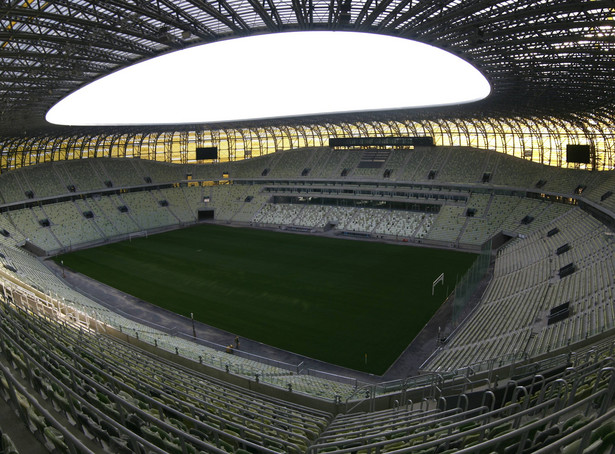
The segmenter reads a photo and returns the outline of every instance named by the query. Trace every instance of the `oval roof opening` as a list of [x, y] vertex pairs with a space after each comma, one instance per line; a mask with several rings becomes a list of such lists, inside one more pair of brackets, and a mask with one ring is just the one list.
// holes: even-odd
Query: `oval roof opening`
[[96, 80], [65, 97], [48, 111], [45, 119], [54, 124], [87, 126], [102, 125], [135, 125], [207, 123], [326, 114], [431, 107], [472, 102], [485, 98], [490, 92], [490, 84], [475, 67], [455, 55], [438, 48], [407, 39], [370, 33], [318, 31], [258, 35], [210, 43], [166, 54], [128, 67]]

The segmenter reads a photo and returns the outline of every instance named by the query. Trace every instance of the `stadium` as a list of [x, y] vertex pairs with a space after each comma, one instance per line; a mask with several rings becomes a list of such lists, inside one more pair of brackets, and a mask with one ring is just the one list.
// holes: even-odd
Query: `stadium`
[[[308, 1], [248, 0], [124, 2], [18, 0], [2, 4], [0, 146], [0, 369], [2, 453], [57, 453], [435, 453], [615, 452], [615, 170], [614, 3], [607, 1]], [[46, 112], [65, 96], [120, 69], [175, 51], [236, 38], [302, 31], [360, 32], [415, 40], [443, 49], [474, 65], [488, 81], [492, 90], [485, 99], [463, 104], [175, 124], [61, 126], [45, 121]], [[344, 77], [330, 80], [336, 90], [345, 91]], [[412, 61], [418, 72], [431, 62]]]

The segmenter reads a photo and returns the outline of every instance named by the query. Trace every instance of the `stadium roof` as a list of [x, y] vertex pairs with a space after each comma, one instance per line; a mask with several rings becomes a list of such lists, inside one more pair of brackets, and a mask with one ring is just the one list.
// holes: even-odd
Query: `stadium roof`
[[[477, 103], [452, 107], [332, 116], [286, 119], [289, 123], [360, 120], [367, 121], [388, 118], [425, 118], [453, 116], [457, 118], [508, 117], [546, 117], [581, 123], [597, 118], [601, 121], [615, 119], [615, 29], [613, 1], [441, 0], [210, 0], [105, 1], [65, 0], [54, 2], [34, 0], [9, 0], [2, 3], [0, 41], [0, 136], [62, 133], [62, 129], [44, 122], [45, 112], [65, 95], [93, 80], [125, 66], [160, 54], [198, 44], [253, 34], [298, 30], [350, 30], [389, 34], [413, 39], [443, 48], [471, 62], [485, 74], [493, 88], [491, 97]], [[416, 61], [417, 71], [429, 62]], [[221, 125], [235, 127], [253, 125], [242, 123]], [[365, 64], [369, 64], [370, 55], [365, 55]], [[360, 71], [360, 65], [348, 71]], [[383, 67], [383, 82], [387, 76]]]

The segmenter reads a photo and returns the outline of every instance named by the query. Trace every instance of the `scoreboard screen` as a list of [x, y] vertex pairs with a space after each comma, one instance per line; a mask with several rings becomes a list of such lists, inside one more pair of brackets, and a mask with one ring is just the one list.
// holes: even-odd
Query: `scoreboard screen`
[[217, 147], [197, 147], [196, 150], [196, 160], [214, 160], [218, 158], [218, 151]]
[[579, 163], [583, 163], [590, 164], [590, 145], [566, 145], [566, 158], [567, 162]]
[[375, 147], [388, 146], [434, 146], [433, 137], [424, 136], [419, 137], [377, 137], [355, 138], [329, 138], [329, 147], [366, 147], [371, 146]]

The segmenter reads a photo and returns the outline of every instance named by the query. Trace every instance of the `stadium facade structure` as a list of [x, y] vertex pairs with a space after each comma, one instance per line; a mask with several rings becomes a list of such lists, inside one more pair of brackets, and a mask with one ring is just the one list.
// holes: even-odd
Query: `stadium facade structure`
[[[613, 146], [613, 2], [606, 1], [313, 2], [240, 1], [211, 2], [8, 2], [2, 7], [0, 131], [2, 284], [0, 393], [36, 439], [53, 452], [250, 452], [424, 452], [493, 450], [507, 452], [577, 450], [587, 447], [611, 449], [614, 443], [613, 294]], [[385, 201], [389, 235], [456, 247], [478, 246], [498, 231], [517, 238], [497, 256], [493, 279], [479, 307], [425, 367], [433, 373], [390, 384], [355, 386], [244, 358], [232, 358], [119, 316], [68, 288], [21, 245], [43, 253], [75, 244], [94, 244], [118, 235], [191, 223], [208, 194], [220, 221], [318, 228], [331, 208], [296, 204], [288, 196], [321, 197], [325, 190], [346, 230], [370, 233], [381, 227], [371, 212], [348, 201]], [[412, 38], [447, 49], [476, 65], [492, 83], [493, 95], [481, 102], [454, 107], [223, 124], [125, 128], [71, 128], [46, 125], [43, 114], [61, 97], [96, 78], [137, 61], [191, 45], [255, 33], [318, 29], [359, 30]], [[360, 167], [363, 151], [333, 152], [325, 147], [328, 137], [405, 135], [433, 135], [437, 145], [464, 145], [504, 151], [521, 159], [469, 148], [424, 150], [388, 150], [382, 167]], [[591, 144], [594, 161], [586, 168], [564, 162], [566, 144]], [[202, 166], [191, 163], [196, 146], [219, 146], [224, 163]], [[550, 308], [570, 301], [569, 318], [547, 325]], [[368, 192], [356, 198], [336, 196], [336, 189]], [[129, 222], [118, 214], [121, 202], [135, 214]], [[417, 210], [426, 200], [437, 207], [437, 215]], [[395, 210], [400, 198], [413, 209]], [[121, 343], [100, 333], [123, 338]]]
[[[221, 1], [207, 4], [194, 1], [127, 3], [9, 1], [2, 9], [2, 36], [0, 123], [0, 169], [5, 170], [40, 162], [98, 156], [130, 156], [173, 162], [192, 162], [196, 146], [219, 146], [222, 159], [237, 160], [290, 148], [326, 145], [328, 137], [369, 136], [408, 134], [433, 136], [438, 145], [461, 145], [492, 149], [542, 163], [568, 167], [563, 154], [567, 144], [590, 144], [595, 153], [591, 168], [612, 169], [614, 165], [613, 109], [613, 5], [607, 1], [498, 1], [409, 2], [404, 0], [319, 2], [298, 0], [290, 3]], [[189, 46], [258, 33], [270, 33], [297, 30], [349, 30], [389, 34], [421, 41], [447, 50], [474, 64], [492, 84], [492, 95], [480, 102], [452, 107], [295, 118], [279, 120], [149, 128], [83, 128], [57, 127], [45, 123], [44, 114], [57, 100], [94, 79], [144, 59]], [[374, 83], [386, 83], [386, 67], [381, 80]], [[417, 70], [430, 62], [416, 62]]]
[[[144, 132], [140, 131], [94, 134], [83, 131], [55, 136], [18, 137], [4, 140], [1, 168], [5, 170], [52, 161], [98, 157], [131, 157], [177, 163], [195, 163], [197, 147], [218, 147], [219, 161], [232, 161], [250, 158], [293, 148], [327, 146], [330, 138], [345, 137], [430, 136], [440, 146], [468, 146], [494, 150], [534, 162], [568, 168], [594, 168], [603, 170], [614, 169], [613, 151], [614, 140], [610, 124], [605, 119], [602, 123], [582, 126], [575, 122], [552, 119], [484, 118], [472, 119], [456, 118], [413, 120], [382, 120], [326, 123], [322, 124], [293, 124], [281, 126], [243, 127], [200, 130]], [[569, 163], [565, 160], [567, 144], [589, 144], [594, 151], [595, 165]]]

